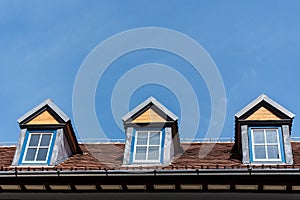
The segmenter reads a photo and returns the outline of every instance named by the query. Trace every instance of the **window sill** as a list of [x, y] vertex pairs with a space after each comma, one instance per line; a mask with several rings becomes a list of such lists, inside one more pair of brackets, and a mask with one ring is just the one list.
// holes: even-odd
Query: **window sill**
[[130, 164], [122, 165], [122, 167], [150, 167], [154, 166], [152, 167], [157, 166], [167, 166], [166, 164], [158, 163], [132, 163], [134, 164]]
[[276, 162], [272, 161], [268, 162], [267, 161], [263, 162], [260, 162], [256, 161], [258, 162], [254, 162], [247, 164], [251, 166], [251, 165], [255, 166], [256, 165], [290, 165], [286, 163], [281, 161], [276, 161], [278, 162], [274, 161]]
[[9, 166], [12, 168], [51, 168], [55, 167], [55, 165], [41, 164], [19, 164], [21, 165], [12, 166], [14, 165]]

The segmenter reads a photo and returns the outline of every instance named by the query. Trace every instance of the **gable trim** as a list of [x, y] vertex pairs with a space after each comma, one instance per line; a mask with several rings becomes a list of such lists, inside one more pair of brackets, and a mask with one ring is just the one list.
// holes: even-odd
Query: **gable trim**
[[263, 94], [249, 104], [241, 110], [235, 115], [236, 118], [240, 118], [241, 117], [251, 110], [253, 108], [263, 101], [267, 103], [284, 114], [290, 118], [294, 118], [295, 116], [295, 115], [277, 103], [268, 97], [267, 95]]
[[[46, 100], [37, 106], [26, 113], [16, 121], [20, 124], [23, 124], [25, 121], [25, 123], [33, 119], [46, 110], [47, 110], [47, 106], [54, 111], [54, 113], [60, 117], [64, 122], [66, 122], [70, 120], [68, 116], [59, 108], [55, 105], [51, 99], [46, 99]], [[51, 111], [50, 114], [52, 114]]]
[[132, 110], [122, 117], [123, 122], [125, 122], [129, 120], [135, 115], [142, 110], [148, 105], [152, 103], [155, 106], [169, 117], [174, 121], [178, 120], [178, 117], [153, 97], [152, 96], [140, 104]]

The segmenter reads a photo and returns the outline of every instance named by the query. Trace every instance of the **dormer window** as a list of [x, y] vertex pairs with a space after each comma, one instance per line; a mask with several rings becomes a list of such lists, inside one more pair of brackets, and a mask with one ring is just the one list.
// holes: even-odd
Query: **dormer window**
[[279, 127], [270, 128], [250, 127], [249, 130], [250, 152], [250, 157], [251, 161], [256, 162], [284, 162], [285, 160], [284, 156], [282, 135], [281, 128]]
[[170, 111], [154, 98], [150, 97], [127, 114], [122, 118], [126, 133], [126, 140], [123, 164], [126, 165], [155, 165], [170, 164], [173, 156], [179, 152], [180, 148], [177, 123], [178, 118]]
[[48, 99], [18, 119], [18, 122], [21, 129], [19, 141], [17, 146], [12, 164], [12, 166], [28, 166], [32, 165], [55, 166], [69, 157], [74, 154], [82, 152], [77, 142], [75, 134], [72, 127], [70, 119], [49, 99]]
[[162, 153], [163, 142], [162, 137], [163, 139], [162, 132], [164, 131], [156, 130], [147, 131], [145, 130], [141, 130], [136, 132], [134, 139], [135, 138], [133, 156], [133, 163], [148, 163], [146, 162], [153, 163], [160, 163], [161, 161], [162, 156], [163, 152]]
[[286, 109], [265, 95], [261, 95], [256, 99], [236, 114], [236, 131], [235, 135], [236, 141], [235, 145], [242, 158], [243, 164], [293, 164], [293, 157], [290, 139], [291, 129], [294, 115]]
[[52, 150], [53, 148], [55, 135], [56, 131], [47, 131], [43, 132], [39, 131], [28, 131], [25, 141], [26, 145], [24, 147], [22, 159], [20, 159], [21, 163], [42, 164], [48, 163], [49, 164], [50, 159], [50, 155], [52, 155]]

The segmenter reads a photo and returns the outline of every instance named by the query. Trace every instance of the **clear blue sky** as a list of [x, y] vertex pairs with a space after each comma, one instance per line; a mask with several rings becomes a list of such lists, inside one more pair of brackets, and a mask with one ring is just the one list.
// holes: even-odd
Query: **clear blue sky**
[[[158, 1], [130, 1], [56, 0], [48, 1], [30, 0], [26, 1], [0, 0], [0, 122], [0, 142], [17, 141], [19, 134], [19, 128], [16, 120], [25, 113], [49, 97], [72, 119], [72, 99], [73, 85], [78, 71], [83, 61], [95, 46], [112, 35], [134, 28], [147, 27], [161, 27], [175, 30], [190, 36], [203, 46], [212, 58], [218, 67], [224, 82], [227, 98], [227, 107], [226, 120], [221, 137], [233, 137], [234, 131], [234, 114], [262, 93], [266, 94], [274, 100], [296, 114], [292, 132], [292, 136], [300, 136], [300, 122], [297, 118], [300, 114], [299, 94], [300, 76], [300, 1], [267, 1], [232, 1], [211, 0], [207, 1]], [[188, 64], [176, 56], [163, 52], [152, 50], [145, 50], [138, 52], [134, 52], [122, 57], [114, 62], [99, 83], [96, 95], [96, 104], [97, 116], [107, 136], [113, 138], [124, 138], [124, 133], [118, 127], [114, 121], [110, 110], [110, 95], [117, 80], [132, 67], [151, 62], [162, 63], [178, 69], [180, 73], [186, 76], [197, 93], [201, 113], [199, 134], [196, 136], [201, 137], [206, 132], [210, 116], [210, 101], [208, 91], [201, 77], [194, 77], [193, 71], [189, 69]], [[174, 94], [167, 88], [152, 84], [140, 87], [132, 96], [130, 100], [130, 108], [133, 108], [149, 96], [154, 96], [167, 107], [180, 117], [180, 108]], [[185, 137], [184, 131], [180, 136]], [[185, 64], [186, 68], [179, 68]], [[123, 65], [127, 66], [119, 70]]]

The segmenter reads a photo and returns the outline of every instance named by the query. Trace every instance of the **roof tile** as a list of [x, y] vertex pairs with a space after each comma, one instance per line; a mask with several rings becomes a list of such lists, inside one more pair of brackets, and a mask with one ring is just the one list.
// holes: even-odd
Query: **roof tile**
[[[199, 155], [199, 150], [202, 149], [209, 148], [210, 143], [182, 143], [181, 145], [184, 150], [184, 152], [180, 155], [175, 156], [171, 164], [166, 166], [124, 166], [122, 165], [124, 149], [125, 145], [120, 143], [116, 144], [105, 144], [81, 144], [80, 147], [84, 154], [77, 154], [70, 157], [66, 160], [58, 165], [53, 167], [18, 167], [17, 170], [29, 171], [48, 170], [83, 170], [116, 169], [130, 170], [141, 169], [159, 169], [163, 170], [188, 169], [226, 169], [231, 168], [235, 169], [242, 168], [247, 168], [251, 165], [243, 165], [239, 159], [232, 153], [232, 150], [234, 143], [216, 143], [208, 154], [201, 157]], [[0, 147], [0, 170], [4, 171], [7, 170], [16, 170], [16, 168], [9, 165], [11, 165], [16, 147]], [[300, 142], [292, 142], [293, 153], [294, 161], [294, 165], [253, 165], [252, 168], [300, 168]]]

